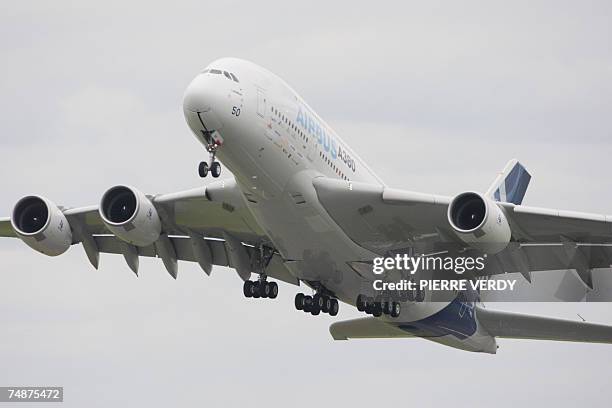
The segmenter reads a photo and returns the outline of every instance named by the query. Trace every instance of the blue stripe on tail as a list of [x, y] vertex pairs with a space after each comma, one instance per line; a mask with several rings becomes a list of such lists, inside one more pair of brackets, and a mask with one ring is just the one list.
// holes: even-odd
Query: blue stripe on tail
[[502, 175], [502, 179], [497, 178], [496, 182], [499, 184], [493, 187], [494, 189], [490, 196], [496, 201], [513, 203], [519, 206], [522, 202], [531, 179], [531, 176], [522, 164], [516, 160], [512, 160], [507, 166]]

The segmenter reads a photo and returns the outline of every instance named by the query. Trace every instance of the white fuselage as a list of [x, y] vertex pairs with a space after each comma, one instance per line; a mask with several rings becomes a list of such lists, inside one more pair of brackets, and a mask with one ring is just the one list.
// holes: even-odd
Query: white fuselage
[[[351, 264], [355, 262], [369, 262], [377, 255], [353, 242], [332, 219], [319, 202], [313, 183], [315, 177], [324, 177], [345, 180], [349, 189], [352, 181], [380, 185], [384, 184], [344, 141], [281, 79], [272, 73], [252, 63], [240, 59], [224, 58], [212, 63], [192, 81], [185, 94], [184, 111], [187, 122], [198, 139], [206, 146], [212, 139], [222, 142], [216, 156], [234, 175], [249, 210], [281, 256], [289, 270], [299, 279], [308, 283], [318, 282], [344, 302], [353, 305], [358, 294], [371, 292], [372, 277], [357, 271]], [[413, 303], [403, 308], [399, 321], [412, 322], [431, 316], [446, 307], [449, 303]], [[462, 345], [474, 349], [483, 345]]]

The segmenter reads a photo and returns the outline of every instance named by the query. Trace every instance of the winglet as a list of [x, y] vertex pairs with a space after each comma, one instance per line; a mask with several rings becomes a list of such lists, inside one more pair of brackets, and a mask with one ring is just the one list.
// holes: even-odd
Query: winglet
[[496, 178], [487, 191], [487, 195], [496, 201], [513, 203], [519, 206], [522, 202], [531, 179], [531, 176], [522, 164], [517, 159], [511, 159], [503, 170]]

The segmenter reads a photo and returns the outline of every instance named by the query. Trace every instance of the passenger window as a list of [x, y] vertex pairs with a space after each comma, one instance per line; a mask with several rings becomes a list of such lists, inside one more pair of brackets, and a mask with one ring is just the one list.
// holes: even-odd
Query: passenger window
[[215, 74], [220, 74], [223, 73], [219, 70], [215, 69], [211, 69], [210, 72], [210, 73]]
[[230, 73], [231, 76], [234, 81], [238, 83], [239, 81], [237, 77], [232, 73]]
[[224, 76], [229, 79], [232, 80], [232, 79], [228, 72], [227, 71], [223, 71]]

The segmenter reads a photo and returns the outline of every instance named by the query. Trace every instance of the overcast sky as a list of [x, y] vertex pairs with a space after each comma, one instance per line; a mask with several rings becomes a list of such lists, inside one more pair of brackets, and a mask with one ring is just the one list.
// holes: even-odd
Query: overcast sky
[[[110, 185], [129, 183], [148, 193], [170, 192], [202, 185], [195, 166], [206, 154], [185, 125], [181, 109], [182, 92], [197, 72], [217, 57], [234, 56], [251, 60], [282, 76], [359, 153], [390, 187], [451, 195], [469, 189], [484, 190], [509, 158], [518, 157], [534, 175], [524, 204], [611, 214], [610, 156], [612, 148], [612, 6], [607, 1], [414, 2], [289, 2], [175, 1], [162, 8], [153, 2], [19, 2], [4, 2], [0, 16], [0, 215], [9, 215], [14, 203], [25, 194], [38, 193], [64, 206], [94, 205]], [[497, 356], [463, 352], [418, 339], [333, 342], [327, 330], [332, 321], [359, 316], [345, 306], [337, 318], [315, 317], [294, 310], [293, 297], [298, 289], [282, 284], [278, 300], [245, 299], [236, 273], [217, 267], [209, 279], [196, 265], [181, 263], [177, 282], [170, 278], [159, 261], [141, 260], [141, 278], [136, 278], [119, 256], [103, 255], [99, 272], [90, 267], [80, 245], [54, 260], [34, 252], [18, 240], [0, 240], [0, 385], [64, 385], [66, 407], [267, 406], [369, 406], [376, 404], [443, 406], [610, 406], [612, 346], [501, 340]], [[515, 310], [575, 319], [577, 312], [590, 321], [612, 324], [611, 304], [564, 304], [510, 305]]]

